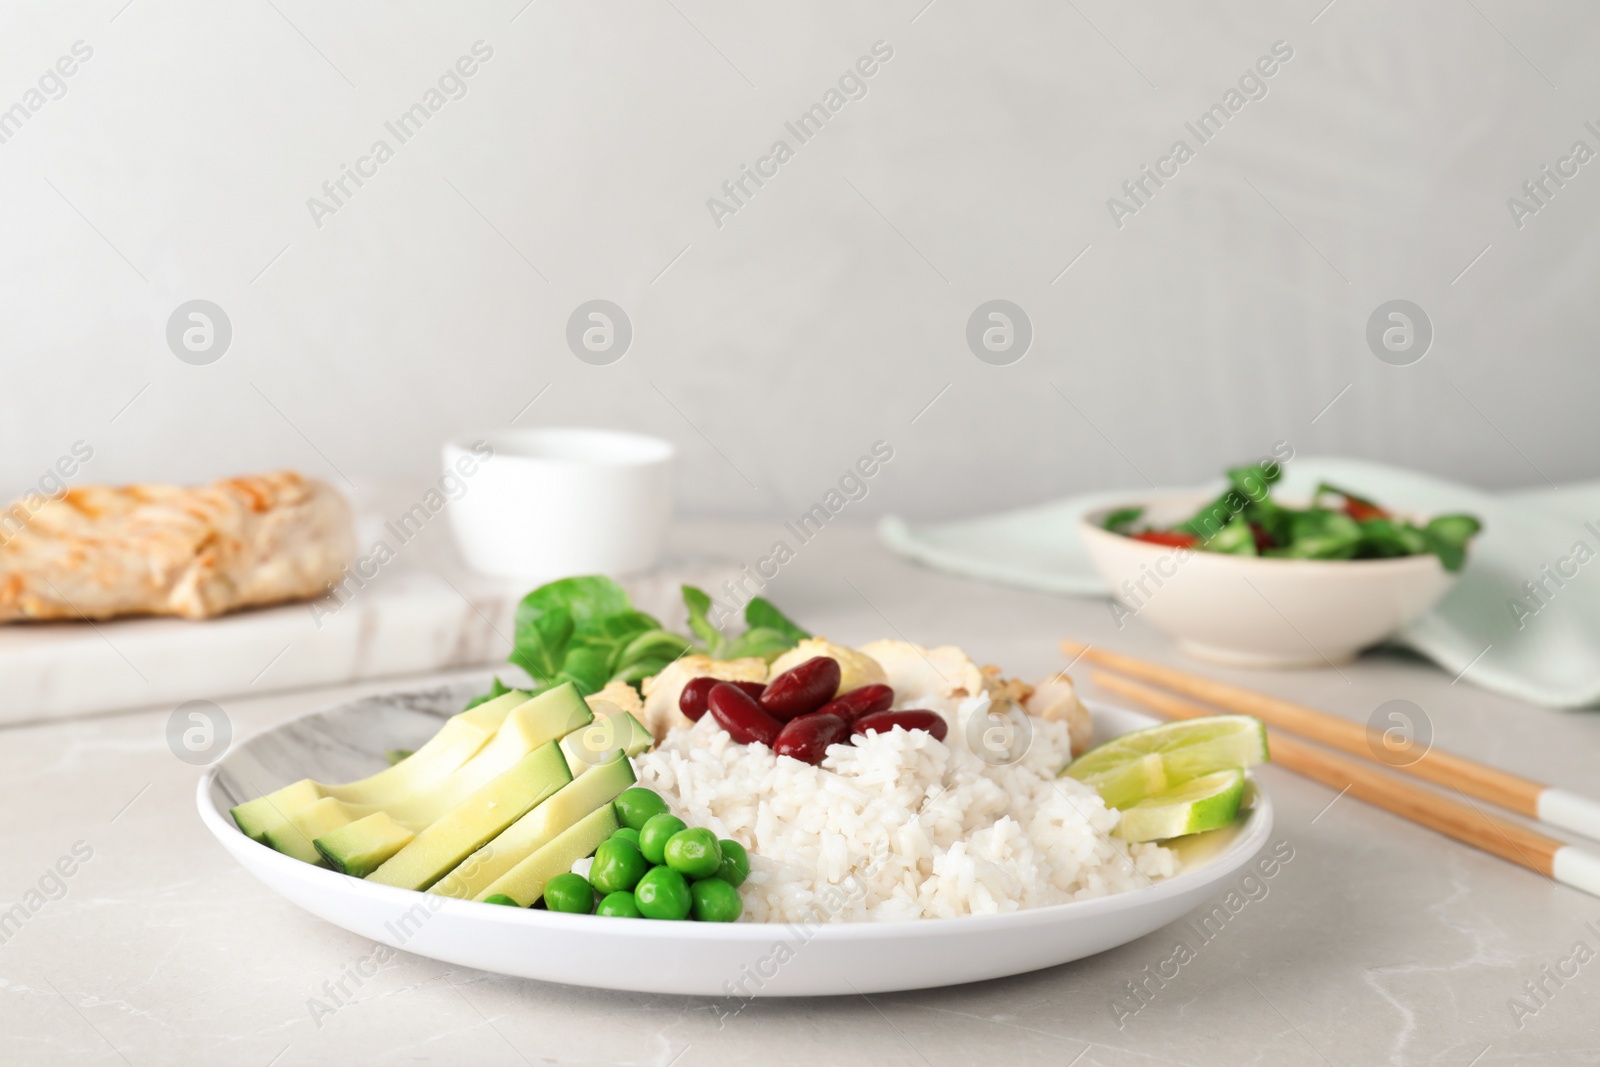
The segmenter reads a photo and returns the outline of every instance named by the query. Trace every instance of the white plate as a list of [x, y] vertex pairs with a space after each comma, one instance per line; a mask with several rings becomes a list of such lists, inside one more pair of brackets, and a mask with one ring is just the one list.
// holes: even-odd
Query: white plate
[[[197, 800], [201, 818], [227, 850], [265, 885], [309, 912], [368, 939], [441, 961], [509, 975], [609, 989], [700, 995], [771, 996], [843, 995], [937, 987], [1018, 974], [1075, 960], [1133, 941], [1179, 918], [1210, 896], [1257, 855], [1272, 830], [1271, 802], [1258, 785], [1255, 804], [1233, 827], [1185, 840], [1180, 874], [1140, 889], [1090, 900], [1000, 915], [877, 923], [828, 924], [812, 929], [776, 924], [708, 924], [578, 916], [450, 899], [365, 882], [291, 859], [242, 835], [227, 814], [231, 806], [303, 777], [337, 781], [352, 780], [382, 767], [388, 749], [417, 747], [466, 701], [468, 689], [452, 687], [374, 697], [308, 715], [242, 742], [200, 779]], [[1156, 721], [1132, 711], [1093, 704], [1097, 742]]]

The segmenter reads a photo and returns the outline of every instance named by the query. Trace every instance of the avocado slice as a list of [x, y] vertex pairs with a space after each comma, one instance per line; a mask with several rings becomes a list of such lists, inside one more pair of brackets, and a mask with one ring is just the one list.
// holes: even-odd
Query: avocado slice
[[324, 797], [290, 814], [289, 818], [267, 832], [266, 844], [279, 851], [313, 865], [321, 865], [322, 859], [313, 844], [314, 839], [339, 828], [367, 814], [365, 810], [352, 810], [352, 806], [334, 797]]
[[586, 773], [580, 772], [574, 780], [528, 812], [431, 887], [429, 893], [465, 899], [483, 899], [486, 887], [561, 833], [601, 806], [607, 806], [623, 791], [635, 783], [636, 777], [628, 758], [620, 753]]
[[320, 786], [309, 779], [303, 779], [267, 795], [234, 807], [230, 812], [240, 830], [247, 836], [266, 844], [268, 833], [286, 821], [290, 813], [314, 802], [323, 796]]
[[414, 833], [380, 811], [345, 825], [313, 840], [316, 850], [333, 870], [353, 877], [364, 878], [414, 839]]
[[449, 718], [435, 736], [406, 760], [357, 782], [329, 786], [306, 778], [232, 809], [231, 814], [243, 833], [265, 843], [270, 832], [283, 832], [290, 814], [325, 796], [334, 796], [349, 803], [379, 805], [388, 800], [398, 800], [442, 780], [464, 764], [489, 742], [512, 711], [528, 699], [528, 693], [514, 691]]
[[513, 766], [418, 833], [414, 839], [368, 876], [371, 882], [424, 891], [459, 865], [465, 858], [572, 780], [558, 744], [553, 741], [519, 759]]
[[572, 731], [561, 739], [563, 752], [575, 777], [581, 776], [590, 768], [607, 762], [613, 753], [619, 750], [628, 757], [636, 756], [654, 745], [654, 737], [631, 713], [620, 712], [614, 715], [598, 718], [586, 727]]
[[418, 833], [459, 805], [533, 751], [591, 723], [594, 714], [570, 681], [517, 705], [491, 741], [447, 778], [426, 790], [378, 805], [398, 822]]
[[519, 863], [507, 873], [488, 885], [475, 899], [481, 900], [495, 894], [503, 894], [523, 907], [529, 907], [541, 897], [546, 884], [557, 875], [569, 872], [576, 862], [594, 853], [601, 843], [619, 828], [613, 804], [607, 803], [567, 829]]
[[351, 803], [361, 803], [384, 807], [395, 799], [409, 795], [446, 779], [496, 739], [517, 708], [528, 700], [528, 693], [512, 691], [484, 704], [450, 717], [436, 734], [410, 757], [368, 777], [349, 784], [324, 786], [325, 793]]

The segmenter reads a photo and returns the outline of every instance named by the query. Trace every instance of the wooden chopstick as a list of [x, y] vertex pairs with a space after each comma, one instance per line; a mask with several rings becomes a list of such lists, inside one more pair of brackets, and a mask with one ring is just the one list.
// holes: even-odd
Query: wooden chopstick
[[[1274, 730], [1268, 730], [1270, 761], [1336, 790], [1347, 791], [1355, 797], [1449, 837], [1577, 889], [1600, 896], [1600, 855], [1588, 852], [1391, 775], [1376, 766], [1329, 752]], [[1091, 679], [1099, 686], [1173, 718], [1195, 718], [1216, 714], [1216, 710], [1192, 703], [1171, 694], [1115, 674], [1095, 672]]]
[[[1275, 727], [1366, 759], [1373, 759], [1382, 736], [1359, 724], [1292, 702], [1116, 652], [1066, 640], [1060, 645], [1068, 658], [1082, 659], [1238, 713], [1252, 715]], [[1384, 765], [1573, 833], [1600, 840], [1600, 802], [1578, 794], [1558, 789], [1431, 747], [1414, 762], [1403, 765]]]

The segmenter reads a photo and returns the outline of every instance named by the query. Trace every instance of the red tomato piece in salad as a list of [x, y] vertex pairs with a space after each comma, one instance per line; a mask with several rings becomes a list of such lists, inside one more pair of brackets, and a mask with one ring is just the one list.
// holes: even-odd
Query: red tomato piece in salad
[[1174, 531], [1146, 530], [1131, 535], [1132, 539], [1172, 547], [1192, 547], [1198, 543], [1198, 536], [1191, 534]]

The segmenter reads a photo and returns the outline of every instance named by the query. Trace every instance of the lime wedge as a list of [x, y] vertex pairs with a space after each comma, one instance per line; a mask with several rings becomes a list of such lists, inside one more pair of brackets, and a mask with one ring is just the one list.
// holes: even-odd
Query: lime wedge
[[1246, 780], [1243, 770], [1233, 769], [1220, 771], [1194, 779], [1167, 792], [1146, 798], [1125, 809], [1114, 835], [1130, 842], [1163, 840], [1220, 828], [1231, 824], [1236, 817], [1245, 792]]
[[1269, 760], [1265, 727], [1258, 718], [1243, 715], [1222, 715], [1167, 723], [1122, 735], [1092, 749], [1067, 766], [1061, 773], [1095, 787], [1110, 808], [1125, 809], [1143, 800], [1213, 772], [1246, 767]]

